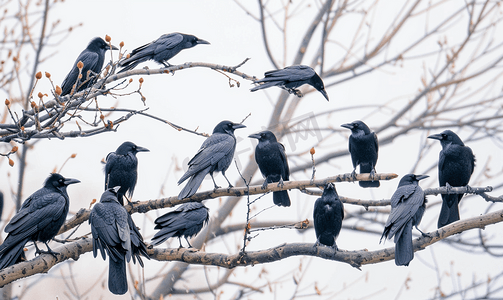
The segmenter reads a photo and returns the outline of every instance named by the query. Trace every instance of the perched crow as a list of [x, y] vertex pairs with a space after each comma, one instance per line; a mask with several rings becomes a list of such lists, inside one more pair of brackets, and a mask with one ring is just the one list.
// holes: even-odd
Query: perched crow
[[[363, 121], [355, 121], [351, 123], [340, 125], [343, 127], [351, 130], [351, 134], [349, 138], [349, 149], [354, 169], [352, 173], [353, 178], [356, 178], [356, 169], [359, 164], [360, 167], [360, 173], [370, 173], [370, 176], [373, 178], [375, 174], [375, 167], [378, 157], [378, 148], [379, 148], [377, 135], [373, 132], [371, 132], [368, 126]], [[380, 181], [359, 181], [359, 185], [364, 188], [373, 187], [380, 187]]]
[[[105, 189], [109, 189], [118, 186], [120, 187], [117, 193], [118, 202], [123, 206], [126, 193], [131, 199], [137, 180], [137, 169], [138, 161], [136, 155], [139, 152], [148, 152], [148, 149], [138, 146], [131, 142], [125, 142], [120, 145], [116, 151], [108, 154], [106, 159], [105, 174]], [[144, 241], [142, 236], [129, 213], [127, 219], [131, 232], [131, 248], [133, 260], [135, 264], [137, 259], [143, 268], [143, 263], [141, 259], [140, 254], [149, 259]]]
[[234, 129], [244, 128], [247, 126], [240, 124], [227, 121], [222, 121], [215, 127], [211, 136], [206, 139], [196, 154], [188, 163], [189, 167], [186, 173], [182, 176], [178, 182], [178, 186], [187, 179], [190, 178], [188, 182], [179, 194], [177, 199], [187, 198], [195, 194], [206, 175], [209, 173], [214, 183], [215, 189], [219, 188], [213, 177], [213, 173], [220, 171], [227, 181], [230, 188], [232, 185], [224, 174], [229, 167], [235, 152], [236, 144], [236, 139], [234, 135]]
[[274, 70], [266, 72], [264, 78], [259, 80], [254, 81], [254, 83], [261, 84], [256, 86], [251, 89], [252, 92], [262, 89], [268, 88], [273, 86], [277, 86], [300, 97], [303, 95], [296, 89], [304, 84], [308, 84], [312, 86], [317, 90], [329, 101], [328, 95], [324, 87], [323, 81], [315, 71], [311, 67], [303, 65], [293, 65], [280, 70]]
[[106, 190], [102, 195], [99, 203], [95, 204], [89, 216], [93, 240], [93, 256], [97, 257], [98, 248], [104, 261], [108, 254], [109, 260], [109, 268], [108, 285], [110, 292], [117, 295], [121, 295], [126, 293], [128, 289], [126, 269], [126, 259], [129, 263], [132, 255], [130, 235], [130, 230], [128, 220], [129, 215], [124, 207], [118, 202], [117, 195], [118, 187], [113, 187]]
[[341, 230], [342, 225], [342, 221], [344, 218], [344, 211], [343, 204], [340, 199], [333, 184], [329, 182], [325, 187], [321, 198], [318, 198], [315, 202], [313, 216], [315, 231], [317, 240], [315, 246], [321, 244], [332, 247], [337, 250], [336, 240]]
[[[278, 142], [274, 134], [270, 131], [266, 130], [249, 136], [249, 138], [256, 138], [259, 142], [255, 150], [255, 159], [264, 178], [265, 179], [261, 189], [265, 189], [268, 183], [279, 182], [277, 186], [283, 186], [283, 180], [289, 181], [290, 172], [284, 146]], [[291, 204], [287, 190], [283, 191], [279, 191], [273, 192], [273, 203], [279, 206], [290, 206]]]
[[[475, 158], [471, 149], [465, 145], [455, 133], [449, 130], [446, 130], [441, 133], [429, 136], [428, 138], [440, 140], [442, 148], [439, 155], [438, 171], [439, 177], [439, 186], [453, 187], [467, 186], [475, 166]], [[442, 194], [441, 196], [443, 201], [438, 221], [438, 229], [460, 219], [459, 210], [458, 206], [464, 194]]]
[[181, 205], [175, 210], [167, 213], [159, 217], [154, 221], [156, 225], [154, 229], [161, 229], [154, 236], [152, 239], [152, 244], [157, 245], [172, 237], [179, 237], [180, 249], [182, 246], [181, 239], [182, 235], [186, 240], [190, 249], [192, 247], [187, 239], [199, 233], [203, 226], [208, 223], [209, 217], [208, 208], [201, 203], [197, 202], [189, 202]]
[[386, 238], [391, 239], [394, 235], [395, 249], [395, 264], [398, 266], [408, 266], [414, 255], [412, 240], [412, 226], [416, 227], [424, 236], [425, 234], [421, 231], [417, 227], [422, 219], [426, 205], [426, 198], [422, 188], [418, 185], [418, 181], [430, 177], [426, 175], [420, 175], [408, 174], [402, 177], [396, 190], [391, 199], [391, 211], [386, 223], [381, 239]]
[[[95, 37], [89, 44], [80, 54], [76, 60], [72, 68], [64, 80], [61, 87], [62, 90], [61, 97], [71, 93], [74, 86], [76, 83], [76, 87], [73, 93], [75, 93], [90, 87], [95, 82], [94, 78], [99, 74], [103, 66], [105, 57], [105, 52], [108, 50], [119, 50], [115, 46], [111, 46], [102, 39], [103, 38]], [[81, 71], [82, 77], [77, 84], [79, 73], [77, 65], [79, 61], [83, 63], [83, 67]]]
[[105, 175], [105, 189], [111, 188], [117, 186], [121, 187], [118, 193], [118, 198], [120, 204], [124, 205], [123, 197], [127, 194], [130, 199], [132, 197], [137, 180], [137, 169], [138, 161], [136, 155], [139, 152], [149, 152], [148, 149], [138, 146], [131, 142], [127, 141], [120, 145], [115, 152], [109, 153], [106, 158]]
[[[50, 254], [54, 256], [58, 254], [50, 249], [47, 242], [56, 236], [56, 235], [66, 219], [69, 208], [69, 197], [66, 190], [68, 185], [81, 182], [75, 179], [65, 178], [59, 174], [53, 172], [46, 180], [43, 188], [39, 189], [25, 200], [21, 208], [10, 221], [5, 228], [5, 232], [8, 234], [4, 241], [0, 246], [0, 270], [19, 262], [25, 245], [29, 241], [33, 241], [37, 254], [44, 253]], [[48, 251], [42, 251], [37, 246], [36, 241], [43, 242], [47, 247]]]
[[169, 34], [164, 34], [156, 40], [135, 49], [131, 52], [130, 56], [120, 63], [120, 66], [124, 68], [119, 73], [133, 69], [140, 63], [150, 60], [153, 60], [166, 67], [170, 66], [168, 62], [166, 66], [167, 61], [176, 55], [182, 50], [194, 47], [199, 44], [210, 44], [210, 43], [194, 36], [180, 33], [171, 33]]

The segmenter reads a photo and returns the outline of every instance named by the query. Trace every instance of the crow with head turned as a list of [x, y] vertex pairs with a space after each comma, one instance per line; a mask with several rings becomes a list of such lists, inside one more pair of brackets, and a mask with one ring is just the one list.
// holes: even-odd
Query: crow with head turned
[[332, 183], [328, 183], [324, 188], [322, 196], [315, 201], [313, 215], [313, 219], [317, 241], [316, 241], [315, 246], [322, 244], [333, 248], [337, 250], [336, 240], [341, 230], [344, 217], [344, 210], [342, 201], [340, 200], [334, 185]]
[[210, 174], [214, 184], [215, 189], [219, 188], [213, 177], [213, 172], [221, 172], [224, 177], [227, 181], [230, 189], [232, 185], [225, 175], [225, 172], [231, 164], [234, 154], [236, 146], [236, 138], [233, 133], [237, 129], [246, 127], [245, 125], [231, 122], [232, 121], [223, 121], [216, 125], [211, 136], [206, 139], [196, 154], [188, 163], [189, 167], [185, 174], [178, 180], [178, 185], [188, 179], [189, 181], [178, 195], [178, 199], [187, 198], [195, 194], [206, 175]]
[[[439, 140], [441, 144], [442, 148], [439, 154], [438, 172], [439, 176], [439, 186], [445, 186], [448, 188], [453, 187], [467, 186], [475, 167], [475, 157], [471, 149], [463, 143], [461, 139], [456, 134], [450, 130], [446, 130], [441, 133], [430, 136], [427, 138]], [[459, 210], [459, 204], [464, 194], [442, 194], [442, 204], [437, 226], [440, 228], [460, 219]]]
[[190, 249], [192, 246], [187, 239], [199, 233], [204, 225], [208, 223], [209, 217], [208, 209], [204, 204], [197, 202], [189, 202], [181, 205], [175, 210], [167, 213], [159, 217], [154, 221], [156, 225], [154, 229], [159, 229], [152, 239], [152, 244], [157, 245], [172, 237], [178, 237], [180, 246], [180, 249], [182, 246], [181, 239], [182, 235], [186, 240]]
[[109, 266], [108, 285], [110, 292], [117, 295], [121, 295], [126, 293], [128, 289], [126, 267], [126, 260], [130, 262], [132, 255], [130, 233], [128, 218], [129, 215], [124, 207], [118, 202], [117, 195], [118, 187], [114, 187], [106, 190], [102, 195], [99, 203], [96, 203], [91, 211], [89, 218], [93, 241], [93, 256], [96, 257], [99, 250], [104, 261], [109, 256]]
[[265, 73], [265, 77], [262, 79], [254, 81], [254, 83], [259, 84], [251, 89], [252, 92], [262, 89], [268, 88], [273, 86], [277, 86], [302, 98], [302, 93], [296, 89], [305, 84], [309, 84], [317, 90], [329, 101], [328, 95], [325, 89], [323, 81], [317, 73], [311, 67], [303, 65], [295, 65], [293, 66], [286, 67], [283, 69], [269, 71]]
[[[118, 202], [123, 206], [126, 193], [131, 198], [135, 188], [137, 180], [137, 172], [138, 160], [136, 156], [137, 152], [148, 152], [150, 151], [146, 148], [138, 146], [131, 142], [128, 141], [121, 144], [116, 151], [108, 154], [106, 158], [105, 175], [105, 190], [119, 186], [117, 193]], [[134, 263], [137, 259], [143, 268], [143, 264], [140, 255], [142, 255], [148, 259], [147, 249], [142, 236], [129, 213], [127, 219], [131, 232], [131, 249]]]
[[[79, 183], [79, 180], [68, 178], [64, 178], [61, 174], [53, 173], [46, 180], [43, 187], [35, 192], [24, 201], [21, 208], [8, 223], [4, 230], [8, 234], [4, 241], [0, 246], [0, 270], [19, 262], [23, 254], [24, 245], [29, 241], [33, 241], [37, 254], [46, 253], [54, 256], [59, 254], [50, 249], [47, 243], [54, 238], [65, 221], [69, 210], [69, 197], [67, 193], [67, 186], [71, 184]], [[44, 242], [48, 250], [44, 252], [37, 247], [36, 241]]]
[[[275, 135], [270, 131], [266, 130], [249, 136], [249, 138], [253, 138], [258, 139], [259, 142], [256, 147], [255, 152], [255, 159], [264, 178], [265, 179], [261, 189], [265, 189], [268, 183], [278, 182], [278, 186], [282, 186], [284, 180], [288, 181], [290, 173], [285, 148], [282, 144], [278, 142]], [[290, 206], [291, 202], [287, 190], [283, 191], [277, 191], [273, 192], [273, 203], [279, 206]]]
[[[61, 96], [76, 93], [90, 87], [95, 81], [103, 66], [105, 58], [105, 52], [108, 50], [118, 50], [118, 48], [110, 45], [101, 38], [96, 36], [88, 45], [87, 48], [80, 53], [72, 68], [64, 80], [61, 87], [62, 91]], [[78, 63], [80, 62], [84, 63], [82, 68], [79, 72]], [[79, 80], [79, 73], [83, 76]]]
[[[370, 173], [371, 178], [373, 178], [376, 172], [375, 167], [378, 157], [378, 152], [379, 148], [377, 135], [369, 129], [369, 127], [363, 122], [358, 120], [351, 123], [340, 125], [343, 127], [351, 130], [351, 134], [349, 138], [349, 149], [354, 169], [352, 173], [354, 179], [356, 176], [356, 170], [357, 166], [360, 166], [360, 173]], [[359, 181], [359, 185], [365, 188], [381, 186], [379, 181]]]
[[419, 181], [429, 177], [428, 175], [422, 175], [408, 174], [403, 176], [398, 185], [397, 189], [391, 198], [391, 211], [386, 223], [381, 239], [385, 238], [390, 239], [394, 237], [395, 247], [395, 264], [398, 266], [408, 266], [414, 255], [412, 240], [412, 228], [414, 227], [424, 235], [426, 235], [417, 227], [421, 221], [426, 207], [426, 198], [422, 189], [418, 184]]
[[182, 50], [190, 48], [200, 44], [211, 44], [208, 42], [191, 35], [179, 33], [172, 33], [168, 34], [164, 34], [156, 40], [150, 43], [144, 45], [133, 50], [129, 56], [119, 64], [122, 68], [119, 73], [133, 69], [140, 63], [150, 60], [153, 60], [165, 67], [170, 67], [168, 61], [176, 55]]

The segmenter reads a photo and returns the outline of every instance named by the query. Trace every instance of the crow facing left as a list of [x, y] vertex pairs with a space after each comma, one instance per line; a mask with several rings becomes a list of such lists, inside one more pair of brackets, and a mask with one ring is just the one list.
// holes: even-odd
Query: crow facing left
[[[73, 88], [73, 93], [76, 93], [90, 87], [95, 81], [103, 66], [105, 58], [105, 52], [108, 50], [118, 50], [116, 46], [111, 46], [99, 37], [95, 37], [79, 55], [71, 69], [64, 80], [61, 86], [62, 91], [61, 96], [67, 95], [71, 93]], [[79, 61], [83, 63], [83, 66], [80, 72], [82, 74], [82, 78], [78, 80], [79, 72], [77, 65]]]
[[[19, 262], [22, 255], [24, 246], [29, 241], [33, 241], [37, 254], [46, 253], [54, 256], [58, 254], [50, 249], [47, 243], [54, 238], [65, 221], [69, 210], [69, 197], [66, 190], [68, 185], [81, 182], [77, 179], [65, 178], [61, 174], [53, 173], [46, 180], [43, 187], [35, 192], [24, 201], [21, 208], [10, 221], [5, 228], [5, 232], [8, 234], [4, 241], [0, 246], [0, 270]], [[43, 251], [38, 248], [36, 241], [43, 242], [47, 247], [48, 251]]]

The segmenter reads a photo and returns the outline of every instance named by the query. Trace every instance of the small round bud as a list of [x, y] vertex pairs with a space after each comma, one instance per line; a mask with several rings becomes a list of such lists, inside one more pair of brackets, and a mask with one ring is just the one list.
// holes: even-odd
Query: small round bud
[[91, 205], [96, 203], [96, 201], [98, 200], [94, 199], [91, 201]]
[[60, 87], [56, 85], [55, 92], [58, 96], [61, 95], [62, 91], [61, 87]]
[[103, 121], [105, 117], [102, 113], [100, 116], [101, 121], [102, 119]]
[[129, 83], [132, 83], [133, 81], [133, 79], [131, 77], [129, 80]]
[[36, 107], [36, 103], [33, 101], [31, 101], [30, 105], [33, 109], [34, 108]]
[[14, 165], [14, 161], [13, 160], [9, 158], [9, 164], [12, 168]]
[[11, 150], [11, 153], [16, 153], [18, 150], [18, 146], [14, 146]]
[[106, 42], [111, 42], [111, 37], [107, 35], [106, 36], [105, 38]]
[[21, 128], [22, 131], [25, 131], [25, 127], [23, 125]]
[[119, 45], [121, 48], [124, 47], [124, 43], [122, 40]]
[[128, 59], [130, 58], [130, 54], [128, 53], [126, 56], [127, 60]]
[[40, 72], [37, 72], [35, 77], [37, 78], [35, 79], [41, 79], [42, 77], [42, 72], [38, 71]]
[[39, 91], [38, 96], [39, 98], [43, 98], [44, 95], [40, 92]]
[[310, 150], [310, 154], [313, 155], [315, 154], [315, 149], [313, 146]]
[[10, 102], [7, 98], [5, 101], [5, 105], [8, 106], [10, 105]]
[[18, 60], [18, 59], [15, 55], [13, 58], [14, 63], [15, 62], [19, 61]]
[[52, 75], [48, 72], [45, 72], [45, 76], [48, 78], [52, 77], [50, 76]]
[[71, 155], [70, 158], [75, 158], [77, 154], [75, 153]]
[[77, 67], [80, 69], [82, 69], [84, 65], [82, 61], [80, 61], [77, 63]]
[[144, 81], [144, 80], [141, 76], [139, 80], [139, 81], [141, 85]]

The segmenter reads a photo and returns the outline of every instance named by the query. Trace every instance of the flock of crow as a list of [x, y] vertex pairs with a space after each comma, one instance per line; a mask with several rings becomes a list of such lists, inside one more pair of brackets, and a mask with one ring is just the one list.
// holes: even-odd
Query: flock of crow
[[[127, 293], [126, 263], [132, 259], [143, 267], [142, 255], [148, 259], [147, 247], [131, 216], [124, 207], [125, 201], [132, 198], [137, 179], [137, 153], [150, 151], [131, 142], [125, 142], [106, 157], [105, 176], [105, 190], [99, 202], [93, 206], [89, 219], [93, 241], [93, 254], [95, 258], [99, 251], [103, 259], [109, 257], [108, 288], [114, 295]], [[47, 243], [54, 238], [66, 219], [69, 208], [69, 198], [66, 187], [81, 181], [53, 173], [46, 180], [43, 187], [27, 198], [20, 209], [5, 227], [5, 231], [8, 235], [0, 246], [0, 270], [25, 259], [24, 247], [27, 242], [33, 241], [37, 254], [48, 253], [57, 258], [58, 253], [51, 250]], [[414, 256], [412, 244], [412, 226], [418, 227], [425, 210], [426, 198], [418, 182], [429, 176], [408, 174], [402, 177], [391, 199], [391, 211], [381, 238], [395, 239], [395, 264], [407, 266]], [[221, 172], [229, 187], [233, 187], [225, 174], [232, 161], [236, 146], [234, 131], [246, 126], [230, 121], [223, 121], [216, 125], [211, 136], [206, 139], [189, 163], [186, 173], [179, 179], [178, 184], [188, 180], [177, 199], [188, 198], [195, 194], [207, 174], [211, 175], [215, 188], [219, 188], [213, 177], [214, 172]], [[472, 152], [453, 131], [447, 131], [427, 137], [439, 140], [441, 144], [438, 167], [439, 186], [467, 186], [475, 165], [475, 159]], [[199, 202], [188, 202], [154, 220], [157, 231], [150, 244], [157, 245], [172, 237], [177, 237], [182, 248], [181, 237], [185, 238], [190, 248], [189, 238], [197, 234], [209, 220], [209, 209]], [[118, 49], [100, 38], [95, 38], [79, 56], [62, 84], [62, 96], [71, 95], [93, 86], [103, 67], [105, 51]], [[208, 42], [191, 35], [174, 33], [162, 35], [159, 39], [135, 49], [123, 60], [119, 62], [120, 72], [128, 72], [144, 61], [153, 60], [168, 67], [167, 61], [184, 49]], [[315, 248], [323, 244], [337, 250], [336, 239], [340, 232], [344, 215], [343, 205], [333, 184], [329, 183], [324, 187], [322, 196], [315, 201], [313, 215], [316, 238]], [[255, 159], [264, 178], [263, 189], [270, 183], [276, 183], [280, 186], [289, 179], [290, 172], [285, 148], [277, 139], [273, 132], [267, 130], [248, 136], [259, 141], [255, 150]], [[374, 179], [379, 147], [377, 136], [362, 120], [340, 126], [351, 130], [349, 149], [354, 169], [351, 175], [356, 178], [356, 168]], [[256, 85], [251, 91], [277, 86], [299, 96], [297, 88], [308, 83], [329, 99], [321, 79], [312, 68], [305, 66], [291, 66], [280, 70], [265, 72], [265, 78], [255, 81]], [[439, 228], [460, 219], [458, 205], [463, 194], [442, 194], [443, 201], [438, 221]], [[289, 207], [291, 203], [288, 191], [273, 191], [273, 201], [275, 205]], [[362, 188], [379, 188], [379, 180], [359, 181]], [[47, 251], [39, 250], [36, 241], [46, 243]]]

